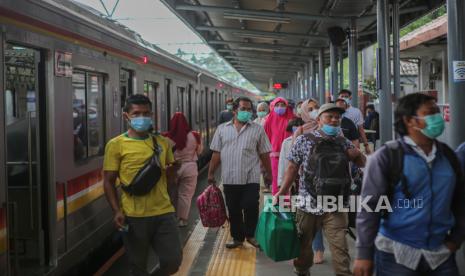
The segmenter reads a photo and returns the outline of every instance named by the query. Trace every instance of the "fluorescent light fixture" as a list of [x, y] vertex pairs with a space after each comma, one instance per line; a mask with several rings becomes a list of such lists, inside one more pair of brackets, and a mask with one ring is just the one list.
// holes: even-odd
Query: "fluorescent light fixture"
[[291, 22], [291, 18], [287, 17], [282, 17], [278, 15], [276, 16], [271, 16], [255, 14], [245, 14], [229, 12], [224, 12], [223, 15], [225, 19], [249, 20], [254, 21], [270, 22], [275, 23], [282, 23], [286, 24]]
[[233, 32], [232, 34], [239, 37], [246, 38], [266, 39], [278, 40], [282, 40], [286, 38], [286, 36], [282, 34], [275, 34], [277, 35], [271, 34], [263, 34], [247, 33], [237, 32]]

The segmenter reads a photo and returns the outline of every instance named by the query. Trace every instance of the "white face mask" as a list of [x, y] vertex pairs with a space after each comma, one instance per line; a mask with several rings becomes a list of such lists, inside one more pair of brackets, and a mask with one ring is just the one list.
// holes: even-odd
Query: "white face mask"
[[310, 113], [310, 118], [316, 120], [318, 116], [318, 111], [319, 110], [315, 109], [311, 112]]

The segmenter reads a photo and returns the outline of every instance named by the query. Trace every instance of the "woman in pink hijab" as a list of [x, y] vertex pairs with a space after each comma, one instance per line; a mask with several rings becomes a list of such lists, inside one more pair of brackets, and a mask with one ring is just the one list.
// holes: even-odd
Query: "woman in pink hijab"
[[273, 195], [278, 192], [278, 185], [277, 180], [278, 172], [279, 156], [281, 149], [281, 145], [284, 140], [292, 134], [286, 131], [287, 126], [290, 119], [294, 118], [292, 110], [288, 105], [288, 102], [284, 98], [278, 97], [271, 102], [270, 107], [270, 112], [265, 122], [264, 127], [266, 133], [271, 143], [272, 147], [272, 151], [270, 155], [271, 159], [272, 171], [272, 193]]

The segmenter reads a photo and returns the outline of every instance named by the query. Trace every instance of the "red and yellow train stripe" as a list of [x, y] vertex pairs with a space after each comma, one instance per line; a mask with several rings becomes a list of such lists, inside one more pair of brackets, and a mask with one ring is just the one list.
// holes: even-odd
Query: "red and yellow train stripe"
[[[66, 196], [67, 206], [67, 216], [99, 198], [104, 194], [103, 185], [103, 177], [102, 170], [98, 169], [78, 177], [67, 182], [67, 192]], [[61, 220], [64, 216], [65, 207], [64, 206], [64, 183], [57, 183], [56, 191], [57, 193], [57, 221]]]

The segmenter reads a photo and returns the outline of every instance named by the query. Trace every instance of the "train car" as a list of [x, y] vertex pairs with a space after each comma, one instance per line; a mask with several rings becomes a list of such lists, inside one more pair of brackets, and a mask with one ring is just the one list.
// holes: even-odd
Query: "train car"
[[[84, 6], [70, 1], [43, 0], [39, 1], [17, 0], [3, 0], [0, 4], [0, 33], [2, 65], [0, 69], [1, 96], [0, 105], [6, 107], [0, 111], [0, 164], [7, 168], [0, 171], [0, 275], [57, 275], [64, 274], [108, 241], [113, 232], [111, 211], [103, 195], [102, 170], [104, 147], [108, 140], [125, 131], [127, 126], [121, 115], [125, 98], [134, 93], [144, 93], [152, 100], [156, 132], [167, 131], [170, 117], [177, 111], [185, 112], [193, 129], [202, 132], [204, 145], [209, 143], [216, 128], [218, 115], [227, 96], [254, 95], [218, 78], [209, 72], [187, 63], [144, 41], [138, 34]], [[207, 149], [201, 160], [206, 161], [208, 154]]]

